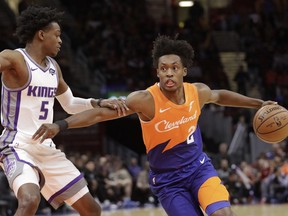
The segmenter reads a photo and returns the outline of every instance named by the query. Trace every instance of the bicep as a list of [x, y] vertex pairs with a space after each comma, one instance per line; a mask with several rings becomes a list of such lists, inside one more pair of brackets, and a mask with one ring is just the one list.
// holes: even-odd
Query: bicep
[[143, 108], [145, 107], [145, 104], [149, 103], [149, 96], [147, 92], [148, 91], [136, 91], [129, 94], [126, 99], [126, 104], [128, 107], [128, 108], [134, 112], [139, 113], [143, 112]]

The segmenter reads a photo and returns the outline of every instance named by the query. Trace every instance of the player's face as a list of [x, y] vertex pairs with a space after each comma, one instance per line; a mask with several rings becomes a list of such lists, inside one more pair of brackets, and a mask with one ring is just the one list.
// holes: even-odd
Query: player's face
[[159, 82], [162, 89], [169, 91], [175, 91], [181, 87], [182, 87], [183, 81], [183, 77], [187, 75], [187, 70], [183, 65], [179, 56], [177, 55], [171, 54], [169, 55], [165, 55], [159, 58], [157, 72], [157, 77], [159, 78]]
[[53, 22], [47, 28], [43, 30], [44, 46], [48, 56], [55, 57], [58, 53], [60, 50], [62, 42], [61, 37], [61, 29], [58, 23]]

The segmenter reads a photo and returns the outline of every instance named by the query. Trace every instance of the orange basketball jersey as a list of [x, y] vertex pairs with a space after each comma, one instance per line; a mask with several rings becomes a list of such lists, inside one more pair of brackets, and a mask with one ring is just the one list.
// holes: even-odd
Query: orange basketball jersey
[[202, 153], [202, 142], [201, 133], [197, 123], [201, 112], [199, 104], [197, 88], [192, 84], [184, 83], [185, 103], [181, 105], [177, 105], [166, 98], [161, 91], [159, 86], [157, 83], [147, 89], [153, 95], [155, 106], [155, 114], [153, 119], [149, 122], [141, 121], [142, 133], [145, 146], [146, 146], [147, 154], [151, 169], [156, 172], [163, 172], [178, 169], [191, 163]]

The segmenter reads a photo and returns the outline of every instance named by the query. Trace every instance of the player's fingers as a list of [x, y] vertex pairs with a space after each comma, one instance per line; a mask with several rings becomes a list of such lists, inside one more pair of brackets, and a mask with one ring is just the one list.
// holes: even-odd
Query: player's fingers
[[118, 99], [121, 104], [122, 108], [126, 110], [129, 110], [128, 106], [126, 104], [126, 100], [122, 99], [124, 98], [120, 98]]
[[48, 139], [47, 134], [48, 134], [47, 131], [41, 136], [40, 143], [44, 143], [43, 142], [47, 137]]
[[39, 139], [45, 132], [45, 129], [43, 125], [33, 134], [32, 139], [35, 140]]
[[117, 111], [119, 116], [123, 116], [121, 115], [125, 116], [126, 115], [126, 111], [129, 110], [129, 109], [126, 104], [124, 99], [123, 98], [119, 98], [117, 99], [118, 105]]
[[43, 134], [41, 137], [40, 142], [41, 143], [46, 139], [51, 138], [51, 139], [57, 134], [52, 131], [47, 129]]

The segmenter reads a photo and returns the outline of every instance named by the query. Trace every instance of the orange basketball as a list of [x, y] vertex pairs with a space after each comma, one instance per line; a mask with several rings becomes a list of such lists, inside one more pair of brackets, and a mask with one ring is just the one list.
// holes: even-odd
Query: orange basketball
[[279, 142], [285, 139], [288, 135], [288, 110], [283, 107], [279, 105], [267, 105], [265, 106], [260, 108], [256, 113], [253, 120], [253, 127], [254, 131], [258, 138], [266, 142], [271, 144]]

